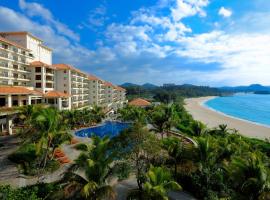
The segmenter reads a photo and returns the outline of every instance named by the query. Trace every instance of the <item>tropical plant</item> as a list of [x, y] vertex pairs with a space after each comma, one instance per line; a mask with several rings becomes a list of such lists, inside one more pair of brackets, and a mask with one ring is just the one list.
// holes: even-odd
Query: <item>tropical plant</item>
[[152, 165], [146, 175], [146, 182], [144, 183], [143, 190], [144, 190], [146, 195], [151, 199], [155, 200], [156, 199], [160, 199], [167, 200], [168, 198], [168, 192], [172, 190], [178, 190], [182, 189], [180, 185], [172, 179], [170, 172], [166, 169], [162, 167], [153, 167]]
[[184, 146], [183, 142], [179, 139], [175, 137], [169, 137], [164, 139], [163, 140], [163, 146], [168, 152], [169, 156], [173, 159], [174, 165], [174, 176], [178, 175], [177, 174], [177, 165], [181, 160], [184, 147]]
[[174, 104], [170, 105], [162, 105], [164, 104], [160, 105], [155, 107], [154, 108], [152, 112], [150, 112], [150, 121], [153, 126], [155, 131], [161, 134], [162, 137], [162, 139], [165, 132], [168, 133], [169, 130], [177, 123], [178, 117], [175, 111], [175, 106]]
[[136, 123], [146, 124], [146, 120], [147, 116], [146, 115], [146, 111], [142, 108], [127, 105], [127, 106], [119, 110], [119, 114], [120, 114], [119, 118], [124, 121], [130, 121]]
[[263, 161], [262, 154], [261, 156], [259, 152], [255, 152], [253, 153], [249, 153], [244, 157], [235, 157], [227, 168], [225, 168], [229, 176], [233, 186], [235, 187], [242, 193], [250, 199], [257, 199], [260, 195], [261, 194], [267, 191], [269, 191], [270, 187], [270, 171], [269, 169]]
[[114, 152], [109, 151], [109, 147], [110, 139], [107, 137], [102, 138], [96, 137], [92, 137], [93, 142], [91, 145], [87, 144], [81, 144], [77, 145], [77, 149], [82, 150], [82, 152], [75, 162], [64, 175], [63, 181], [67, 184], [66, 189], [69, 193], [70, 199], [73, 195], [74, 198], [80, 196], [87, 199], [93, 199], [93, 200], [105, 198], [113, 199], [115, 198], [115, 194], [111, 187], [108, 183], [108, 179], [111, 174], [113, 170], [111, 166], [114, 159]]
[[[46, 108], [38, 110], [37, 111], [33, 113], [31, 122], [33, 127], [36, 132], [37, 133], [32, 136], [34, 142], [36, 142], [37, 152], [37, 154], [43, 153], [42, 158], [40, 164], [41, 166], [45, 167], [46, 165], [47, 160], [50, 153], [50, 148], [59, 145], [59, 139], [57, 142], [56, 138], [71, 138], [63, 136], [69, 133], [65, 125], [62, 120], [62, 117], [58, 111], [54, 108], [49, 107], [51, 108]], [[45, 149], [44, 154], [42, 150], [44, 148], [45, 145]], [[57, 144], [52, 144], [55, 140]]]
[[91, 113], [93, 118], [93, 122], [98, 123], [99, 123], [105, 118], [105, 114], [102, 108], [103, 107], [100, 107], [95, 105], [91, 110]]
[[162, 152], [161, 144], [155, 135], [147, 130], [144, 126], [136, 122], [132, 127], [126, 130], [117, 137], [113, 138], [112, 142], [113, 146], [110, 148], [116, 149], [118, 153], [118, 158], [123, 159], [130, 163], [131, 167], [135, 173], [139, 190], [142, 191], [142, 187], [145, 180], [145, 174], [150, 166], [151, 163], [162, 163], [168, 157], [163, 150]]

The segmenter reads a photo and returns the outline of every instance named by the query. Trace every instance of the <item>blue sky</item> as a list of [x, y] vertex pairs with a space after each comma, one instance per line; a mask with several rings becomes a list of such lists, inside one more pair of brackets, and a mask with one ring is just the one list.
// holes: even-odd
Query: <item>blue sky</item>
[[28, 31], [43, 39], [48, 46], [54, 49], [53, 62], [71, 64], [87, 72], [98, 75], [102, 78], [118, 84], [125, 82], [141, 83], [150, 82], [155, 84], [170, 83], [174, 82], [178, 84], [187, 83], [202, 85], [220, 86], [225, 85], [244, 85], [253, 83], [270, 84], [270, 0], [264, 0], [146, 0], [129, 1], [125, 0], [42, 0], [0, 0], [0, 31]]

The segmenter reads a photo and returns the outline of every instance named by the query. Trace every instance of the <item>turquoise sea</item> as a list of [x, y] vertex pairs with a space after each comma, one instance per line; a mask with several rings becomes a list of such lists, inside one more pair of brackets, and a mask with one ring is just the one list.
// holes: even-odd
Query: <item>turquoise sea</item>
[[268, 126], [270, 126], [270, 95], [244, 94], [241, 93], [237, 94], [233, 95], [235, 96], [222, 97], [218, 97], [210, 100], [204, 103], [204, 105], [219, 112], [221, 112], [227, 115], [249, 121]]

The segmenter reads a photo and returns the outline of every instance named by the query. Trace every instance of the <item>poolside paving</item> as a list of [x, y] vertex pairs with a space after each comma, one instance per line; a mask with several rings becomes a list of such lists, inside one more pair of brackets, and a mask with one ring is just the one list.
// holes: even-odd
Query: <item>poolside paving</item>
[[8, 180], [12, 180], [11, 181], [15, 179], [20, 175], [16, 166], [16, 164], [15, 164], [8, 159], [8, 155], [9, 155], [15, 151], [16, 151], [19, 146], [20, 141], [19, 138], [13, 135], [11, 136], [1, 136], [0, 139], [0, 184], [3, 183], [4, 183]]
[[[8, 184], [14, 187], [21, 187], [34, 184], [38, 182], [43, 182], [47, 183], [56, 181], [60, 179], [62, 175], [71, 164], [66, 164], [62, 165], [59, 169], [54, 172], [50, 174], [46, 174], [39, 177], [35, 177], [27, 176], [20, 174], [18, 169], [15, 163], [9, 161], [8, 156], [18, 149], [20, 143], [20, 139], [15, 136], [4, 136], [0, 138], [0, 184]], [[61, 147], [70, 160], [72, 161], [76, 159], [81, 152], [73, 148], [74, 145], [65, 144], [61, 146]], [[88, 138], [79, 138], [75, 137], [81, 142], [88, 142], [91, 140]]]

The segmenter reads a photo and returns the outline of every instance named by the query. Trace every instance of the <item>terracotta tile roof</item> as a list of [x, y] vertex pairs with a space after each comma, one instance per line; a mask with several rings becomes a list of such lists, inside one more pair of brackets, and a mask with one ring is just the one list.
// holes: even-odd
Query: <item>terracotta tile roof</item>
[[121, 91], [125, 91], [127, 90], [119, 86], [115, 86], [115, 89]]
[[0, 37], [0, 41], [4, 42], [17, 47], [23, 49], [27, 51], [31, 51], [30, 50], [16, 43], [5, 38], [1, 36]]
[[51, 65], [49, 65], [40, 61], [34, 61], [30, 63], [30, 66], [33, 67], [44, 67], [48, 68], [55, 69], [55, 67]]
[[38, 91], [34, 90], [31, 90], [25, 87], [19, 86], [0, 86], [0, 94], [3, 95], [7, 95], [9, 94], [16, 95], [14, 94], [19, 95], [37, 95], [42, 96], [42, 93]]
[[62, 63], [58, 64], [53, 64], [54, 67], [58, 70], [69, 70], [74, 71], [81, 74], [86, 75], [87, 75], [87, 74], [76, 68], [70, 65]]
[[58, 98], [62, 97], [67, 98], [71, 96], [67, 94], [62, 92], [53, 90], [54, 91], [49, 91], [46, 93], [44, 95], [45, 98]]
[[97, 77], [93, 75], [89, 74], [88, 74], [88, 80], [101, 80]]
[[103, 84], [105, 85], [103, 86], [109, 86], [113, 87], [115, 86], [111, 83], [106, 81], [105, 80]]
[[138, 106], [142, 106], [143, 107], [152, 105], [151, 104], [151, 103], [141, 98], [136, 98], [138, 99], [134, 99], [128, 103], [130, 104], [128, 105]]

